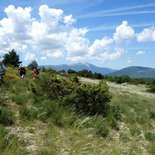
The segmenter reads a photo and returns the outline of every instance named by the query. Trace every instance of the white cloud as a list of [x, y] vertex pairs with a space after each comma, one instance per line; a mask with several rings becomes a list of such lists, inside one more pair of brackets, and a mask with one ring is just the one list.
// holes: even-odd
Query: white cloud
[[44, 56], [40, 58], [42, 61], [46, 61], [47, 59], [47, 57], [44, 57]]
[[132, 62], [129, 58], [127, 61], [127, 63], [131, 63]]
[[141, 33], [137, 34], [137, 40], [140, 42], [144, 42], [155, 41], [155, 28], [145, 28]]
[[48, 52], [47, 55], [48, 57], [55, 58], [59, 58], [64, 56], [63, 52], [59, 50], [53, 50], [52, 52]]
[[111, 51], [113, 52], [106, 52], [102, 53], [98, 59], [103, 63], [110, 60], [114, 60], [120, 58], [125, 52], [125, 50], [121, 48], [115, 48]]
[[76, 22], [76, 19], [73, 18], [72, 15], [68, 15], [70, 16], [65, 16], [64, 19], [64, 23], [67, 25], [71, 25]]
[[119, 42], [132, 39], [134, 36], [134, 31], [132, 27], [128, 26], [128, 22], [127, 21], [123, 21], [121, 25], [120, 25], [116, 28], [116, 32], [115, 32], [113, 37], [116, 42]]
[[141, 51], [141, 50], [137, 52], [136, 55], [144, 55], [145, 53], [145, 51]]
[[6, 51], [12, 49], [19, 51], [25, 51], [25, 60], [28, 61], [36, 59], [37, 54], [30, 53], [30, 51], [36, 51], [40, 52], [45, 55], [39, 59], [43, 61], [47, 59], [47, 57], [53, 58], [53, 59], [62, 57], [68, 60], [73, 61], [86, 61], [94, 59], [101, 62], [110, 61], [121, 57], [125, 53], [125, 49], [116, 47], [117, 42], [120, 42], [132, 39], [134, 36], [134, 30], [129, 26], [127, 21], [123, 21], [121, 25], [117, 27], [113, 37], [104, 37], [101, 39], [96, 39], [91, 45], [89, 40], [86, 36], [88, 29], [86, 28], [77, 28], [73, 25], [76, 21], [71, 15], [65, 16], [63, 10], [59, 9], [50, 8], [46, 5], [41, 5], [39, 8], [39, 13], [40, 19], [34, 19], [31, 15], [32, 8], [28, 7], [24, 8], [19, 7], [17, 8], [11, 5], [5, 9], [6, 17], [0, 20], [0, 46], [2, 50]]
[[32, 53], [28, 52], [25, 54], [25, 61], [31, 61], [35, 59], [36, 57], [36, 55]]
[[89, 54], [90, 56], [94, 56], [102, 53], [106, 50], [108, 50], [106, 49], [110, 46], [109, 45], [113, 43], [113, 39], [106, 37], [102, 38], [104, 39], [98, 40], [98, 39], [94, 41], [94, 42], [89, 48]]

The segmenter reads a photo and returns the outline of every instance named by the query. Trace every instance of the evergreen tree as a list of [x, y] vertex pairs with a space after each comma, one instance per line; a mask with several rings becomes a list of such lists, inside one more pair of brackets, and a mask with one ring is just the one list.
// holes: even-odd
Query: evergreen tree
[[4, 60], [3, 60], [5, 65], [11, 65], [16, 67], [17, 65], [18, 67], [21, 62], [20, 60], [19, 62], [19, 56], [15, 50], [14, 49], [10, 51], [3, 56]]
[[29, 69], [35, 69], [33, 68], [38, 67], [38, 64], [36, 60], [35, 60], [31, 61], [31, 62], [28, 66]]

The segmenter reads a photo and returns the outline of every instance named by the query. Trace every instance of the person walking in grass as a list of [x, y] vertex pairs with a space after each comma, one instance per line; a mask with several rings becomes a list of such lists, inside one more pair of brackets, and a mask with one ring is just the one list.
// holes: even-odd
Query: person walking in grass
[[0, 81], [1, 85], [3, 83], [5, 83], [3, 79], [3, 78], [5, 74], [6, 68], [3, 62], [4, 61], [0, 61]]
[[25, 78], [24, 77], [26, 74], [26, 69], [24, 67], [20, 66], [19, 69], [19, 73], [21, 78]]
[[33, 70], [33, 80], [37, 80], [38, 79], [39, 71], [37, 66], [35, 66]]

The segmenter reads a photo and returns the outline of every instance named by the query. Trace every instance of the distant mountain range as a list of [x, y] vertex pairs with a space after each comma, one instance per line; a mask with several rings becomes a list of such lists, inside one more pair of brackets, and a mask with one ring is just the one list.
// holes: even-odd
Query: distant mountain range
[[116, 71], [113, 72], [108, 75], [114, 76], [117, 76], [126, 75], [133, 78], [155, 78], [155, 69], [147, 67], [136, 66], [132, 66], [130, 67], [124, 68], [120, 70]]
[[133, 78], [155, 78], [155, 69], [147, 67], [135, 66], [133, 66], [121, 69], [122, 70], [115, 70], [108, 68], [104, 67], [100, 67], [93, 65], [89, 63], [77, 63], [75, 64], [70, 64], [54, 65], [46, 65], [43, 67], [47, 68], [51, 68], [57, 71], [63, 70], [67, 70], [66, 71], [70, 69], [77, 71], [79, 71], [85, 69], [92, 71], [93, 73], [98, 72], [96, 73], [100, 73], [104, 75], [117, 76], [126, 75]]
[[57, 71], [64, 70], [68, 71], [67, 70], [71, 69], [77, 71], [83, 70], [84, 69], [92, 71], [93, 73], [98, 72], [96, 73], [107, 74], [114, 72], [115, 70], [109, 68], [103, 67], [98, 67], [89, 63], [77, 63], [75, 64], [71, 64], [67, 65], [69, 64], [55, 65], [48, 65], [43, 67], [48, 68], [52, 68], [56, 70]]

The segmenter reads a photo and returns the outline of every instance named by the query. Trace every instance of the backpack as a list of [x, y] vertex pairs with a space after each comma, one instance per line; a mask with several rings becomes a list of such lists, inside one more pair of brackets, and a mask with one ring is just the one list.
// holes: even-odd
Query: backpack
[[26, 70], [23, 66], [21, 69], [21, 72], [24, 74], [26, 74]]
[[5, 75], [5, 70], [6, 70], [4, 65], [1, 65], [0, 68], [0, 75]]

